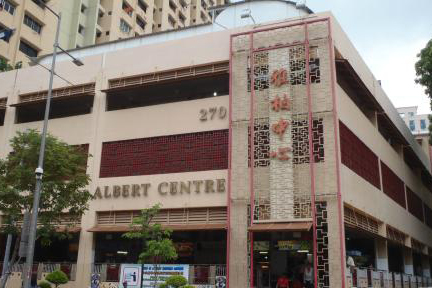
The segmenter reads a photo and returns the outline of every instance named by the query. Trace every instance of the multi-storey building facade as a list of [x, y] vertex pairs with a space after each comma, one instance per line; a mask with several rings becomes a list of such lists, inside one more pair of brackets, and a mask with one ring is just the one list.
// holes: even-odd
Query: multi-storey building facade
[[8, 42], [0, 40], [0, 57], [4, 58], [12, 64], [19, 62], [25, 64], [29, 62], [28, 57], [36, 57], [41, 54], [52, 53], [56, 27], [56, 17], [45, 9], [43, 5], [39, 5], [37, 0], [19, 0], [15, 1], [9, 0], [5, 0], [3, 9], [0, 13], [0, 30], [7, 29], [15, 29], [14, 33]]
[[[74, 1], [60, 0], [43, 1], [61, 15], [60, 46], [64, 49], [72, 49], [147, 34], [212, 22], [212, 17], [208, 9], [225, 4], [225, 0], [78, 0]], [[15, 29], [14, 34], [8, 42], [0, 40], [0, 56], [14, 64], [20, 61], [25, 65], [29, 62], [27, 56], [34, 57], [52, 53], [57, 18], [35, 0], [6, 0], [4, 9], [0, 13], [0, 30], [7, 29]]]
[[[187, 265], [189, 281], [197, 287], [216, 287], [217, 281], [227, 281], [229, 287], [275, 287], [280, 275], [287, 274], [292, 282], [302, 282], [306, 264], [312, 264], [314, 287], [423, 287], [431, 284], [432, 240], [432, 182], [430, 153], [419, 145], [331, 13], [313, 13], [288, 1], [244, 1], [227, 7], [216, 19], [217, 23], [118, 41], [71, 51], [85, 63], [80, 67], [72, 66], [65, 55], [59, 55], [56, 72], [75, 85], [71, 86], [56, 77], [49, 132], [72, 145], [85, 145], [93, 157], [89, 158], [87, 171], [92, 179], [89, 188], [95, 196], [88, 211], [74, 227], [74, 238], [55, 242], [56, 250], [38, 246], [35, 261], [39, 263], [32, 276], [40, 280], [56, 266], [67, 272], [72, 280], [69, 287], [87, 287], [92, 276], [100, 279], [101, 287], [122, 287], [120, 276], [121, 263], [136, 263], [142, 244], [121, 237], [139, 210], [160, 202], [163, 208], [155, 221], [172, 229], [179, 257], [174, 263]], [[0, 149], [2, 158], [10, 152], [8, 141], [19, 131], [41, 127], [47, 84], [30, 77], [44, 70], [36, 66], [0, 74], [3, 124], [0, 128]], [[9, 286], [18, 287], [21, 280], [20, 265], [16, 265]], [[51, 62], [51, 56], [39, 59], [44, 66]]]
[[399, 114], [414, 135], [418, 135], [427, 134], [429, 133], [429, 114], [418, 114], [417, 111], [418, 107], [416, 106], [412, 106], [410, 107], [403, 107], [397, 108]]

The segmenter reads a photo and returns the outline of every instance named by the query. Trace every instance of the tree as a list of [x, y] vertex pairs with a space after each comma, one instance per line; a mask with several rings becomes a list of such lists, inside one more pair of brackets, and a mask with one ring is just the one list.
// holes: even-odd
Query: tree
[[8, 60], [5, 59], [0, 57], [0, 72], [10, 71], [11, 70], [18, 69], [22, 68], [22, 61], [18, 62], [13, 66], [8, 63]]
[[170, 276], [165, 282], [168, 286], [168, 287], [172, 287], [177, 288], [185, 286], [188, 282], [186, 278], [180, 275], [172, 275], [174, 276]]
[[150, 263], [154, 264], [154, 287], [157, 287], [158, 278], [157, 274], [158, 264], [172, 260], [177, 259], [177, 253], [174, 245], [171, 239], [170, 239], [172, 231], [168, 229], [163, 229], [161, 225], [157, 223], [150, 223], [159, 212], [161, 205], [158, 204], [148, 209], [143, 209], [138, 217], [134, 218], [131, 227], [131, 231], [123, 234], [123, 237], [130, 239], [138, 239], [142, 240], [144, 249], [139, 256], [139, 263]]
[[[416, 74], [417, 78], [416, 77], [415, 82], [425, 87], [425, 92], [430, 99], [431, 103], [431, 109], [432, 107], [432, 38], [426, 45], [426, 47], [421, 50], [419, 54], [417, 54], [418, 60], [415, 65]], [[429, 142], [432, 146], [432, 121], [429, 127]]]
[[45, 279], [46, 280], [51, 283], [55, 285], [56, 288], [59, 286], [59, 285], [68, 283], [69, 280], [66, 274], [63, 272], [59, 270], [57, 270], [48, 274]]
[[41, 288], [51, 288], [51, 284], [49, 282], [45, 281], [42, 281], [38, 283], [38, 287]]
[[[76, 147], [67, 144], [50, 135], [47, 135], [44, 167], [43, 186], [38, 214], [38, 222], [37, 237], [43, 245], [49, 245], [54, 238], [64, 239], [70, 236], [67, 231], [58, 231], [56, 228], [64, 218], [66, 213], [70, 222], [79, 221], [84, 213], [88, 208], [88, 203], [93, 197], [87, 189], [90, 179], [86, 173], [87, 153]], [[37, 168], [41, 135], [35, 130], [28, 130], [24, 132], [19, 132], [10, 141], [11, 153], [4, 159], [0, 159], [0, 211], [6, 221], [2, 223], [9, 223], [3, 228], [3, 232], [10, 233], [17, 235], [11, 263], [13, 265], [16, 261], [21, 231], [19, 226], [12, 224], [17, 220], [21, 220], [23, 211], [32, 212], [33, 193], [35, 189], [35, 168]]]

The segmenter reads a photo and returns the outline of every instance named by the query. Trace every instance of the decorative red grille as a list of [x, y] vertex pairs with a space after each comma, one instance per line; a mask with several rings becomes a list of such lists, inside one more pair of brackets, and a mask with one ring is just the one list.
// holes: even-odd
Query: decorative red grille
[[385, 163], [381, 161], [381, 169], [382, 173], [383, 189], [384, 193], [396, 202], [402, 207], [406, 208], [405, 194], [404, 183]]
[[415, 194], [410, 188], [406, 187], [407, 199], [408, 211], [422, 222], [424, 221], [423, 204], [423, 203], [420, 197]]
[[432, 227], [432, 210], [427, 204], [423, 203], [424, 205], [424, 210], [425, 222], [431, 229]]
[[341, 160], [343, 164], [349, 168], [354, 172], [376, 187], [376, 188], [381, 189], [379, 172], [379, 168], [378, 157], [346, 126], [341, 122], [341, 121], [339, 122], [340, 130]]
[[160, 174], [212, 170], [227, 169], [228, 163], [228, 130], [213, 131], [175, 135], [147, 138], [109, 142], [103, 142], [100, 172], [100, 178], [113, 177]]

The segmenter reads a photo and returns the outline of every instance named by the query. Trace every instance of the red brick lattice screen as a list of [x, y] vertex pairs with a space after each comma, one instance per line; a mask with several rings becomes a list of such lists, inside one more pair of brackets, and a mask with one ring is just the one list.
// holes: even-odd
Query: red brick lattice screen
[[227, 169], [228, 165], [228, 130], [217, 130], [204, 132], [136, 139], [103, 143], [100, 172], [100, 177], [115, 177], [141, 175], [146, 175], [187, 172], [213, 170]]
[[415, 194], [410, 188], [407, 187], [406, 186], [408, 211], [422, 222], [424, 221], [423, 204], [423, 203], [420, 197]]
[[380, 181], [378, 157], [346, 126], [341, 122], [339, 122], [340, 130], [341, 162], [346, 166], [374, 186], [379, 189], [381, 188]]
[[405, 194], [404, 183], [385, 163], [381, 161], [381, 169], [382, 173], [383, 189], [384, 193], [392, 199], [397, 203], [404, 208], [406, 208]]

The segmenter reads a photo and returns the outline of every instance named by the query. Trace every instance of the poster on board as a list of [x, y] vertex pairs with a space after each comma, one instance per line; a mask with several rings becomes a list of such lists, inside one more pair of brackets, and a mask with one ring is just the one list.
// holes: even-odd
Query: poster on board
[[157, 265], [157, 271], [155, 265], [151, 264], [143, 264], [142, 280], [143, 288], [154, 288], [155, 276], [158, 285], [164, 283], [167, 278], [174, 275], [180, 275], [184, 277], [189, 281], [189, 265], [163, 264]]
[[142, 269], [142, 265], [140, 264], [122, 264], [121, 266], [121, 270], [119, 288], [124, 288], [126, 287], [122, 284], [127, 282], [127, 288], [141, 288], [141, 283], [142, 279], [141, 275]]

